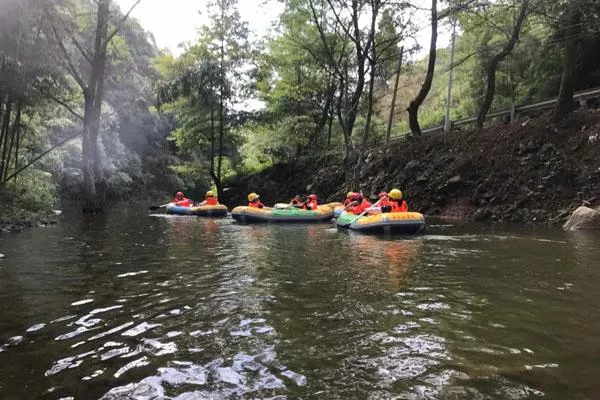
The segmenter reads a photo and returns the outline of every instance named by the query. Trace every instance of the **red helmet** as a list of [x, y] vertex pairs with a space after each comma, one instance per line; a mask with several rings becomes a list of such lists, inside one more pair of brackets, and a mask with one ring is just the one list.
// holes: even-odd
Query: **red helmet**
[[306, 197], [310, 200], [315, 200], [315, 201], [317, 200], [317, 196], [315, 194], [311, 194]]
[[362, 196], [361, 193], [357, 192], [356, 192], [352, 195], [351, 200], [353, 201], [357, 201], [362, 200]]
[[381, 200], [381, 198], [384, 198], [388, 196], [388, 193], [386, 192], [382, 192], [381, 193], [380, 192], [378, 196]]
[[178, 198], [183, 198], [184, 196], [183, 192], [180, 192], [180, 191], [176, 193], [175, 197]]

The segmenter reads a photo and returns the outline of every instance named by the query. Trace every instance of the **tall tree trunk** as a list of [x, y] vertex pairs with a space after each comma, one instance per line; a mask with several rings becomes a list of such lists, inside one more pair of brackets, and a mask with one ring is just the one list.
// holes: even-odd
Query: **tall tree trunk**
[[402, 63], [403, 61], [403, 47], [401, 47], [399, 55], [398, 65], [396, 70], [396, 74], [393, 93], [392, 101], [387, 126], [386, 143], [389, 143], [393, 121], [396, 103], [397, 94], [399, 83]]
[[334, 115], [334, 110], [333, 99], [331, 99], [330, 110], [329, 108], [328, 114], [329, 112], [328, 121], [328, 130], [327, 143], [327, 147], [329, 148], [331, 144], [332, 131]]
[[437, 0], [432, 0], [431, 13], [431, 37], [428, 67], [425, 79], [418, 94], [410, 103], [407, 109], [409, 116], [409, 126], [413, 135], [420, 135], [422, 134], [418, 119], [418, 110], [426, 98], [431, 88], [434, 75], [436, 59], [436, 49], [438, 33]]
[[104, 205], [105, 185], [102, 175], [102, 168], [98, 145], [101, 111], [104, 93], [104, 76], [107, 57], [106, 53], [108, 33], [109, 0], [99, 0], [98, 7], [94, 55], [92, 61], [92, 69], [89, 83], [84, 90], [85, 107], [84, 112], [83, 156], [84, 160], [84, 182], [86, 193], [86, 199], [83, 211], [90, 212], [101, 211]]
[[93, 122], [93, 112], [94, 100], [90, 89], [86, 88], [84, 91], [84, 128], [82, 140], [82, 156], [84, 176], [84, 183], [85, 197], [84, 212], [94, 212], [97, 208], [97, 198], [95, 182], [94, 153], [95, 146], [93, 147], [91, 130]]
[[6, 110], [4, 114], [4, 117], [0, 126], [0, 182], [4, 181], [5, 168], [7, 168], [7, 154], [9, 138], [10, 133], [9, 132], [13, 101], [9, 96], [6, 105]]
[[20, 124], [22, 108], [20, 101], [17, 105], [17, 109], [14, 122], [13, 121], [12, 133], [10, 136], [10, 140], [8, 144], [8, 148], [6, 160], [5, 159], [4, 176], [0, 175], [0, 180], [4, 181], [8, 175], [12, 163], [11, 156], [13, 151], [13, 147], [16, 141], [15, 139], [17, 135]]
[[493, 101], [495, 95], [496, 85], [496, 73], [499, 63], [501, 62], [511, 53], [519, 39], [520, 34], [523, 23], [527, 17], [529, 0], [523, 0], [521, 7], [510, 38], [502, 50], [489, 61], [487, 68], [487, 85], [485, 98], [477, 117], [477, 127], [482, 128]]
[[569, 15], [567, 21], [568, 27], [565, 32], [565, 38], [563, 48], [563, 66], [560, 86], [558, 98], [554, 113], [554, 120], [560, 120], [575, 109], [575, 103], [573, 99], [575, 88], [577, 72], [577, 68], [578, 50], [580, 41], [582, 14], [577, 2], [572, 1], [569, 7]]

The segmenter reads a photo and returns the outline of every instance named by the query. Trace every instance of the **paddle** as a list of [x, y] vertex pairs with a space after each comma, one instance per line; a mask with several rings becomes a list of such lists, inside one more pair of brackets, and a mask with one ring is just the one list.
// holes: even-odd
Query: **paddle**
[[[350, 222], [347, 224], [345, 224], [341, 227], [346, 228], [347, 228], [360, 218], [368, 213], [368, 210], [365, 210], [364, 212], [360, 214]], [[373, 205], [370, 208], [376, 207], [381, 201], [381, 199], [380, 199]]]
[[150, 205], [149, 210], [152, 211], [165, 207], [169, 206], [169, 205], [173, 203], [168, 203], [163, 205], [157, 206], [151, 206]]

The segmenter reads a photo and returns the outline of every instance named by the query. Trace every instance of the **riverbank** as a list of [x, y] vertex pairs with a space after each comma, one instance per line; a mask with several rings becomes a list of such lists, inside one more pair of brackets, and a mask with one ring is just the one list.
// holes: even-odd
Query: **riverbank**
[[59, 211], [45, 210], [35, 211], [26, 210], [15, 206], [6, 202], [0, 202], [0, 234], [14, 232], [19, 232], [26, 228], [38, 227], [56, 224], [58, 220]]
[[[549, 114], [507, 125], [494, 125], [479, 133], [473, 130], [457, 130], [447, 135], [434, 134], [369, 149], [364, 156], [364, 162], [360, 169], [360, 185], [352, 190], [359, 190], [374, 200], [381, 190], [397, 187], [402, 189], [411, 208], [433, 216], [484, 221], [547, 224], [561, 224], [581, 204], [600, 205], [600, 111], [577, 111], [558, 123], [553, 123]], [[258, 192], [267, 204], [286, 200], [296, 193], [316, 192], [323, 203], [342, 199], [346, 191], [341, 154], [276, 165], [254, 174], [238, 177], [227, 184], [230, 188], [222, 200], [227, 204], [244, 204], [247, 193]]]

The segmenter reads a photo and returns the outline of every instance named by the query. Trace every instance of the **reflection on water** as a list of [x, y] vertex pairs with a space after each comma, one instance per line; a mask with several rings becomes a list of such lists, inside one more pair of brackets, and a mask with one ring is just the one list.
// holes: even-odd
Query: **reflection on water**
[[480, 227], [444, 225], [433, 226], [427, 235], [416, 237], [368, 236], [338, 230], [330, 224], [301, 226], [241, 225], [225, 219], [212, 220], [186, 217], [117, 213], [88, 219], [70, 218], [56, 228], [0, 237], [0, 251], [8, 256], [0, 261], [0, 361], [0, 392], [3, 398], [203, 399], [208, 398], [397, 398], [416, 399], [473, 398], [599, 398], [600, 392], [597, 381], [600, 323], [597, 287], [600, 282], [598, 236], [547, 232], [484, 230]]

